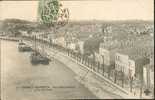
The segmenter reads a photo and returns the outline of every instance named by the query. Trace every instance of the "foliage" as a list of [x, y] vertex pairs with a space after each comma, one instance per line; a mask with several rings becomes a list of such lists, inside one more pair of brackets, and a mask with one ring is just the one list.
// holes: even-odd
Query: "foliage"
[[34, 26], [32, 26], [34, 23], [28, 21], [17, 19], [7, 19], [2, 22], [2, 27], [3, 31], [4, 31], [9, 34], [10, 32], [12, 36], [13, 35], [16, 36], [16, 35], [20, 35], [20, 34], [19, 30], [26, 31], [30, 32], [31, 31], [34, 29]]
[[100, 42], [101, 42], [102, 38], [98, 37], [95, 38], [93, 37], [89, 38], [84, 42], [84, 51], [87, 55], [87, 52], [89, 54], [90, 53], [94, 53], [94, 51], [98, 51]]

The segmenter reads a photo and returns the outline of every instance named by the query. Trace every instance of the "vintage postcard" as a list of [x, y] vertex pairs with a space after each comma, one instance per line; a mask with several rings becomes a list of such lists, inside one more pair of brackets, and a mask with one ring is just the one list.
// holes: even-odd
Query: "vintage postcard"
[[0, 0], [0, 81], [0, 100], [34, 100], [77, 99], [150, 99], [154, 99], [154, 0]]

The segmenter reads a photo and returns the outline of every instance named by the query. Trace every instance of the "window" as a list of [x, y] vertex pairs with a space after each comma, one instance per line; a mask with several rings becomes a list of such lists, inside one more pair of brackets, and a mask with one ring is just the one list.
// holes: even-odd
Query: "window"
[[116, 69], [117, 68], [117, 64], [115, 64]]
[[131, 62], [129, 62], [129, 68], [131, 66]]
[[122, 65], [121, 67], [121, 71], [123, 71], [124, 67]]
[[117, 55], [115, 59], [118, 60], [118, 56]]
[[124, 73], [125, 70], [124, 66], [122, 66], [122, 70]]
[[117, 60], [117, 56], [115, 56], [115, 60]]
[[118, 61], [122, 61], [120, 59], [120, 56], [116, 56], [116, 58], [114, 58]]
[[117, 59], [118, 59], [119, 62], [120, 60], [120, 56], [119, 55]]
[[129, 75], [132, 75], [132, 71], [133, 70], [129, 69]]

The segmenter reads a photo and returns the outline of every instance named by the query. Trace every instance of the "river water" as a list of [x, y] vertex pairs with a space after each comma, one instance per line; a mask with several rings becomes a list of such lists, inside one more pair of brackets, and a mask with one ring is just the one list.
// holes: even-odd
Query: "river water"
[[91, 98], [95, 99], [96, 97], [86, 88], [75, 79], [76, 76], [74, 72], [73, 72], [60, 62], [56, 60], [51, 61], [49, 65], [39, 65], [35, 66], [30, 63], [30, 61], [29, 57], [31, 52], [19, 52], [17, 47], [17, 43], [15, 42], [5, 41], [1, 41], [1, 92], [2, 100], [41, 100], [62, 99], [87, 99]]

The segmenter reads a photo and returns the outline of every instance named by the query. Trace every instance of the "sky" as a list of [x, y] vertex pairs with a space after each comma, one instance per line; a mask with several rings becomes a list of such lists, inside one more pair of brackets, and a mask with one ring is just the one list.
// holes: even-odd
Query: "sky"
[[[63, 5], [65, 7], [69, 9], [70, 13], [70, 20], [153, 20], [154, 11], [153, 8], [153, 0], [82, 0], [77, 1], [79, 0], [73, 1], [75, 0], [72, 0], [68, 1], [60, 1]], [[0, 1], [0, 20], [2, 20], [8, 18], [14, 18], [23, 19], [31, 21], [36, 21], [37, 15], [37, 13], [38, 1]]]

